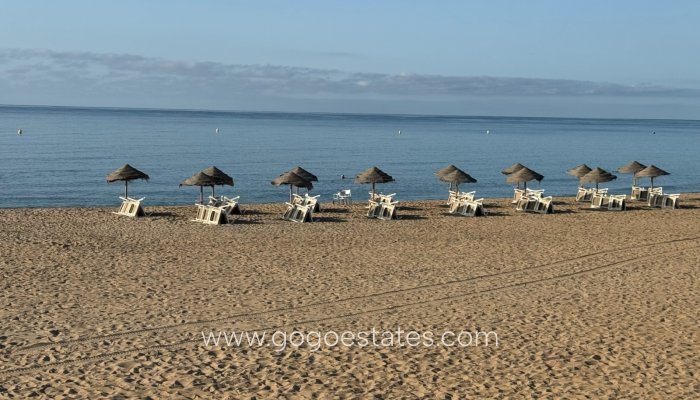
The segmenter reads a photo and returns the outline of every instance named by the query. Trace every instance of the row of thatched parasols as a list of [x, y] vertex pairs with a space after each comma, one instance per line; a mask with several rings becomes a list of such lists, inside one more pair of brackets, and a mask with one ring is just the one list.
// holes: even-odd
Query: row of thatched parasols
[[[459, 185], [466, 183], [475, 183], [478, 181], [467, 173], [452, 164], [434, 173], [440, 181], [449, 183], [450, 185], [449, 189], [452, 190], [454, 185], [455, 190], [459, 192]], [[530, 169], [519, 163], [517, 163], [501, 171], [504, 175], [508, 175], [506, 181], [511, 184], [515, 184], [519, 187], [522, 182], [525, 188], [528, 182], [534, 180], [541, 181], [544, 177], [540, 174]]]
[[[587, 183], [595, 183], [597, 190], [599, 184], [617, 179], [617, 176], [599, 167], [592, 169], [585, 164], [582, 164], [567, 171], [569, 175], [579, 178], [580, 185]], [[633, 180], [632, 185], [636, 186], [638, 178], [645, 177], [649, 177], [651, 181], [651, 186], [653, 189], [654, 178], [671, 174], [653, 165], [647, 167], [637, 161], [631, 161], [631, 162], [619, 168], [617, 172], [625, 174], [633, 174]]]
[[[191, 177], [183, 181], [180, 186], [200, 186], [200, 203], [203, 202], [203, 187], [211, 187], [212, 191], [212, 197], [215, 196], [215, 186], [225, 185], [234, 186], [233, 178], [222, 171], [215, 166], [213, 166], [199, 172]], [[294, 187], [299, 188], [304, 188], [310, 191], [313, 187], [313, 182], [317, 182], [318, 178], [313, 174], [299, 166], [297, 166], [271, 181], [274, 186], [288, 185], [290, 189], [290, 203], [292, 200]], [[142, 179], [146, 180], [150, 179], [148, 175], [127, 164], [108, 175], [106, 179], [108, 183], [119, 181], [125, 181], [125, 189], [124, 196], [128, 198], [128, 182], [132, 180]], [[365, 184], [372, 184], [372, 193], [375, 194], [375, 185], [378, 183], [385, 183], [395, 181], [392, 177], [374, 166], [356, 176], [356, 183]]]
[[[617, 176], [599, 167], [592, 169], [585, 164], [583, 164], [567, 171], [568, 174], [579, 178], [581, 186], [587, 183], [596, 183], [596, 190], [599, 184], [617, 179]], [[519, 163], [516, 163], [500, 172], [508, 177], [506, 181], [511, 184], [516, 184], [519, 189], [521, 182], [526, 190], [527, 182], [534, 181], [541, 182], [544, 176]], [[669, 173], [653, 165], [648, 167], [636, 161], [631, 162], [617, 169], [619, 173], [629, 173], [633, 174], [633, 185], [636, 185], [638, 178], [647, 177], [651, 178], [651, 186], [653, 189], [654, 178], [665, 175], [669, 175]], [[475, 179], [465, 172], [453, 165], [449, 166], [440, 170], [435, 173], [441, 181], [450, 183], [450, 191], [454, 183], [457, 191], [460, 183], [476, 183]]]
[[[303, 188], [309, 190], [313, 188], [312, 182], [318, 181], [317, 177], [309, 172], [300, 167], [296, 167], [274, 179], [271, 183], [276, 186], [285, 185], [290, 185], [290, 203], [293, 195], [292, 187]], [[365, 184], [372, 184], [372, 193], [374, 196], [375, 190], [376, 183], [386, 183], [394, 181], [392, 177], [375, 166], [364, 171], [356, 176], [356, 183]]]
[[[183, 181], [180, 186], [200, 186], [200, 202], [203, 202], [203, 187], [212, 187], [212, 196], [215, 196], [215, 186], [224, 185], [234, 186], [233, 178], [214, 166], [212, 166], [201, 171], [189, 178]], [[110, 183], [118, 181], [125, 181], [125, 188], [124, 197], [128, 197], [128, 182], [137, 179], [149, 180], [149, 176], [133, 167], [127, 164], [111, 173], [105, 179]]]
[[[203, 187], [212, 187], [212, 196], [215, 196], [215, 186], [224, 185], [234, 186], [234, 181], [231, 177], [216, 167], [212, 166], [196, 174], [182, 182], [179, 186], [200, 186], [200, 202], [203, 202]], [[293, 188], [304, 188], [310, 191], [313, 187], [313, 182], [319, 181], [316, 176], [298, 165], [271, 181], [274, 186], [290, 185], [290, 203], [292, 200]], [[567, 171], [569, 175], [579, 178], [580, 184], [595, 183], [597, 189], [599, 183], [610, 182], [618, 177], [599, 167], [592, 169], [584, 163]], [[518, 162], [500, 172], [508, 177], [506, 181], [511, 184], [516, 184], [519, 189], [521, 182], [526, 189], [528, 182], [535, 180], [540, 181], [545, 177]], [[626, 165], [617, 169], [619, 173], [633, 173], [633, 185], [636, 185], [637, 179], [641, 177], [649, 177], [653, 188], [654, 178], [670, 174], [653, 165], [648, 167], [636, 161], [632, 161]], [[460, 184], [477, 182], [477, 180], [464, 171], [452, 164], [434, 173], [440, 180], [450, 184], [450, 190], [454, 187], [458, 192]], [[128, 197], [128, 181], [138, 179], [149, 179], [148, 175], [127, 164], [107, 176], [107, 182], [125, 181], [125, 197]], [[363, 184], [372, 184], [372, 194], [375, 195], [375, 184], [380, 183], [386, 183], [394, 181], [392, 177], [375, 166], [364, 171], [356, 176], [356, 183]]]

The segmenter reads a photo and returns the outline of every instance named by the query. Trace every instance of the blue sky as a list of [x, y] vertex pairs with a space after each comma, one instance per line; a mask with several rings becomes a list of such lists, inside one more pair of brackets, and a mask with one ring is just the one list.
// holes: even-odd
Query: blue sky
[[700, 2], [604, 1], [351, 1], [58, 1], [25, 0], [3, 4], [0, 20], [0, 103], [207, 109], [491, 115], [678, 118], [700, 119]]

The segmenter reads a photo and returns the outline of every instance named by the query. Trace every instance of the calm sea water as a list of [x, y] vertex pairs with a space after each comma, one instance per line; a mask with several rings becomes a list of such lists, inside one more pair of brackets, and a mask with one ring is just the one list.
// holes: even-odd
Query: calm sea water
[[[198, 188], [177, 186], [181, 181], [210, 165], [215, 165], [234, 177], [236, 187], [219, 189], [220, 194], [240, 195], [242, 203], [281, 202], [287, 198], [287, 187], [273, 187], [269, 181], [297, 164], [318, 175], [319, 181], [312, 192], [327, 200], [340, 189], [353, 189], [354, 197], [364, 199], [370, 187], [354, 184], [352, 177], [374, 164], [394, 177], [396, 182], [378, 187], [386, 193], [396, 192], [399, 200], [445, 198], [447, 187], [432, 174], [451, 162], [478, 179], [478, 183], [461, 187], [476, 190], [479, 197], [506, 197], [513, 193], [500, 171], [518, 161], [546, 176], [542, 182], [531, 186], [544, 188], [549, 195], [572, 196], [578, 183], [564, 171], [581, 163], [613, 170], [633, 159], [665, 169], [673, 175], [658, 178], [655, 183], [670, 192], [700, 191], [700, 121], [524, 118], [263, 113], [0, 106], [0, 207], [38, 207], [115, 205], [123, 191], [123, 183], [107, 184], [104, 176], [127, 162], [148, 174], [152, 179], [130, 183], [130, 196], [147, 198], [147, 204], [192, 204], [198, 195]], [[627, 193], [632, 177], [622, 174], [618, 180], [605, 185], [613, 192]], [[20, 127], [25, 135], [16, 135]]]

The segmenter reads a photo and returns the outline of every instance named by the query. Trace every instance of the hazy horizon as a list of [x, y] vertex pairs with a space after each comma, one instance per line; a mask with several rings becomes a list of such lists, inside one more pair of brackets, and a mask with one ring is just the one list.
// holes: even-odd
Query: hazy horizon
[[700, 121], [700, 118], [696, 119], [690, 118], [646, 118], [624, 117], [594, 117], [560, 116], [518, 115], [488, 115], [444, 114], [434, 113], [430, 114], [412, 113], [347, 112], [303, 111], [228, 109], [184, 108], [146, 107], [110, 106], [86, 105], [63, 105], [41, 104], [4, 104], [0, 103], [0, 107], [11, 108], [49, 108], [71, 109], [118, 110], [149, 111], [218, 113], [277, 114], [296, 114], [341, 115], [408, 117], [481, 118], [491, 118], [495, 119], [500, 118], [564, 119], [605, 120], [667, 120], [690, 121]]

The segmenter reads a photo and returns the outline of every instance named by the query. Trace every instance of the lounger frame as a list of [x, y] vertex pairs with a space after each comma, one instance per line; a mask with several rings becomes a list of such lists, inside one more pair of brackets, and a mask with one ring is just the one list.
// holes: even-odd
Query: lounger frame
[[117, 212], [112, 212], [115, 214], [134, 218], [138, 217], [142, 217], [146, 215], [145, 211], [143, 209], [141, 204], [145, 198], [137, 199], [126, 197], [119, 197], [122, 201], [121, 205]]

